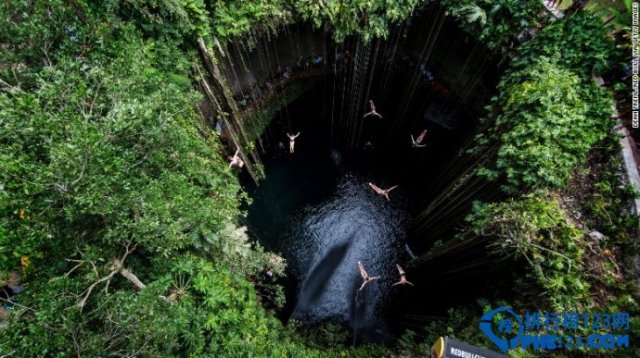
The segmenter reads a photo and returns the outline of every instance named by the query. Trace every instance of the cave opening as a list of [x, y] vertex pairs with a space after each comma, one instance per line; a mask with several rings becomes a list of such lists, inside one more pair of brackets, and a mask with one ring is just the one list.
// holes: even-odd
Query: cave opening
[[[343, 324], [360, 340], [389, 341], [405, 328], [423, 327], [424, 317], [444, 317], [451, 306], [467, 304], [485, 296], [508, 292], [511, 273], [487, 262], [491, 260], [484, 247], [443, 258], [409, 270], [409, 279], [416, 287], [392, 286], [399, 278], [396, 268], [444, 241], [451, 239], [462, 224], [461, 217], [469, 207], [470, 201], [444, 214], [432, 223], [429, 232], [416, 229], [415, 219], [464, 172], [464, 153], [481, 125], [479, 118], [502, 71], [498, 57], [474, 41], [441, 13], [427, 9], [393, 30], [388, 39], [366, 44], [354, 39], [336, 45], [328, 35], [303, 25], [291, 26], [275, 37], [258, 39], [252, 50], [236, 46], [227, 54], [226, 66], [237, 100], [248, 108], [267, 108], [277, 102], [282, 103], [261, 129], [257, 138], [266, 177], [257, 186], [245, 172], [241, 178], [251, 198], [246, 223], [253, 237], [269, 250], [279, 253], [287, 260], [289, 278], [284, 283], [288, 305], [279, 314], [284, 321], [292, 318], [311, 325], [329, 322]], [[361, 282], [357, 261], [362, 261], [369, 274], [384, 276], [358, 293]], [[383, 188], [399, 185], [388, 201], [371, 190], [369, 181]], [[302, 133], [296, 140], [295, 153], [289, 153], [287, 133]], [[425, 130], [424, 147], [414, 148], [411, 140]], [[370, 111], [369, 100], [373, 100], [382, 118], [362, 115]], [[295, 100], [286, 101], [287, 89], [296, 88]], [[479, 261], [484, 264], [464, 269], [464, 262]], [[436, 207], [431, 210], [436, 217], [440, 208]]]

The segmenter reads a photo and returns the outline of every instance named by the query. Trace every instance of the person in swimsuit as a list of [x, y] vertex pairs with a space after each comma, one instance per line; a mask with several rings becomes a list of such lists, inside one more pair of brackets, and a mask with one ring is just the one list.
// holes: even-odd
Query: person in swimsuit
[[400, 281], [397, 282], [392, 285], [393, 286], [400, 285], [404, 285], [408, 284], [409, 285], [414, 286], [412, 283], [406, 280], [406, 273], [399, 264], [396, 264], [397, 268], [400, 274]]
[[360, 261], [358, 261], [359, 271], [360, 269], [360, 274], [363, 279], [363, 282], [358, 291], [362, 291], [362, 290], [365, 286], [365, 285], [374, 280], [381, 278], [381, 276], [374, 276], [372, 277], [367, 274], [364, 267]]
[[295, 145], [295, 140], [300, 134], [300, 132], [299, 131], [296, 135], [292, 135], [289, 133], [287, 133], [287, 135], [290, 141], [290, 153], [294, 153]]
[[397, 185], [387, 189], [382, 189], [371, 183], [368, 183], [371, 188], [378, 194], [385, 197], [389, 202], [390, 199], [388, 193], [398, 187], [397, 186]]
[[377, 111], [376, 113], [376, 108], [374, 103], [371, 99], [369, 102], [371, 111], [367, 113], [362, 117], [365, 118], [371, 115], [372, 115], [376, 116], [382, 119], [382, 115], [380, 115]]
[[427, 132], [427, 131], [428, 130], [424, 129], [417, 138], [418, 139], [414, 139], [413, 135], [411, 134], [412, 147], [417, 148], [425, 147], [426, 145], [422, 143]]
[[239, 153], [239, 147], [233, 157], [229, 157], [230, 161], [229, 168], [230, 168], [234, 167], [239, 169], [243, 167], [244, 165], [244, 163], [242, 159], [240, 158]]

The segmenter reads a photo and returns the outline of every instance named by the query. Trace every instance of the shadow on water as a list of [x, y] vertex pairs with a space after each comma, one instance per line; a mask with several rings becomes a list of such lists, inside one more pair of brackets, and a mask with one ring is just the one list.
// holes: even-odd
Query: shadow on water
[[[306, 192], [284, 187], [286, 183], [262, 185], [254, 195], [254, 202], [249, 211], [249, 221], [254, 223], [252, 231], [260, 233], [262, 242], [271, 249], [279, 252], [287, 259], [289, 272], [298, 282], [295, 298], [290, 317], [306, 324], [312, 325], [329, 321], [345, 324], [353, 329], [357, 323], [358, 335], [364, 339], [382, 341], [390, 338], [383, 317], [383, 308], [393, 282], [396, 278], [395, 264], [402, 249], [408, 218], [403, 190], [393, 191], [391, 203], [375, 194], [366, 183], [374, 180], [370, 174], [348, 169], [328, 172], [322, 170], [323, 165], [317, 165], [315, 181], [332, 182], [321, 177], [327, 173], [337, 176], [332, 190], [321, 189], [326, 195], [324, 200], [310, 200], [310, 204], [299, 206], [287, 205], [289, 212], [274, 213], [279, 204], [271, 200], [263, 201], [260, 190], [281, 192], [283, 196], [288, 189], [299, 195]], [[358, 304], [354, 306], [355, 295], [362, 281], [357, 265], [357, 261], [362, 261], [370, 275], [383, 275], [382, 279], [369, 283], [358, 296]], [[277, 216], [283, 220], [267, 222], [254, 217], [264, 214], [272, 218]], [[318, 199], [315, 193], [307, 193], [306, 198]], [[283, 177], [275, 175], [265, 181], [276, 180]], [[271, 193], [268, 198], [277, 197]]]
[[310, 271], [303, 283], [302, 283], [295, 312], [302, 312], [310, 310], [322, 294], [325, 288], [325, 283], [329, 281], [337, 269], [336, 263], [342, 262], [349, 248], [349, 243], [343, 243], [329, 249], [328, 252], [319, 254], [320, 259]]
[[[397, 278], [396, 263], [401, 262], [407, 227], [410, 221], [408, 210], [409, 202], [398, 171], [390, 170], [384, 157], [384, 151], [366, 150], [345, 151], [330, 144], [324, 102], [315, 100], [321, 96], [323, 86], [289, 106], [287, 117], [299, 119], [294, 123], [284, 119], [276, 119], [267, 130], [263, 142], [269, 149], [264, 161], [266, 177], [257, 187], [246, 185], [253, 202], [248, 208], [247, 224], [251, 232], [267, 250], [280, 253], [287, 261], [289, 280], [285, 284], [288, 305], [282, 313], [283, 319], [291, 318], [311, 326], [327, 322], [343, 324], [353, 331], [356, 327], [358, 340], [382, 342], [392, 338], [384, 317], [385, 305], [392, 291], [392, 284]], [[286, 140], [286, 131], [300, 131], [301, 135], [296, 142], [296, 152], [292, 154], [280, 149], [279, 141]], [[370, 283], [355, 297], [362, 280], [356, 263], [360, 260], [371, 276], [382, 275], [381, 279]], [[371, 191], [368, 182], [384, 187], [400, 184], [399, 188], [390, 194], [391, 202]]]
[[[353, 66], [322, 76], [310, 89], [277, 113], [260, 138], [266, 177], [257, 187], [247, 179], [243, 182], [253, 201], [247, 208], [248, 215], [246, 223], [251, 233], [266, 249], [281, 254], [287, 261], [288, 280], [284, 283], [288, 305], [280, 313], [282, 320], [293, 318], [309, 325], [327, 322], [342, 323], [357, 329], [357, 340], [383, 341], [389, 335], [383, 311], [398, 320], [408, 306], [434, 310], [433, 314], [445, 316], [452, 299], [470, 301], [454, 287], [437, 301], [430, 289], [436, 285], [445, 293], [448, 282], [432, 277], [430, 273], [420, 273], [425, 285], [417, 284], [415, 288], [391, 288], [398, 275], [394, 264], [405, 264], [406, 231], [412, 215], [418, 214], [449, 185], [459, 168], [453, 166], [474, 137], [483, 104], [491, 97], [499, 73], [492, 63], [492, 58], [482, 51], [481, 61], [476, 61], [477, 48], [454, 23], [445, 23], [444, 30], [447, 34], [431, 44], [424, 41], [424, 33], [440, 22], [440, 11], [427, 11], [423, 21], [416, 21], [409, 31], [398, 35], [400, 47], [371, 46], [372, 56], [366, 54], [352, 60]], [[449, 239], [454, 230], [448, 222], [438, 234], [427, 232], [411, 238], [410, 247], [418, 254], [426, 252], [438, 241]], [[383, 275], [382, 279], [369, 284], [357, 295], [361, 281], [356, 263], [362, 262], [370, 275]], [[372, 192], [368, 181], [384, 188], [399, 185], [392, 193], [390, 202]], [[360, 118], [368, 108], [368, 99], [373, 100], [384, 118]], [[427, 129], [424, 148], [412, 148], [410, 138]], [[296, 141], [295, 154], [288, 153], [286, 132], [302, 134]], [[418, 71], [424, 65], [437, 81], [428, 80]], [[329, 51], [314, 48], [313, 53], [333, 53]], [[290, 61], [295, 61], [296, 51], [290, 51]], [[370, 71], [359, 63], [371, 62]]]

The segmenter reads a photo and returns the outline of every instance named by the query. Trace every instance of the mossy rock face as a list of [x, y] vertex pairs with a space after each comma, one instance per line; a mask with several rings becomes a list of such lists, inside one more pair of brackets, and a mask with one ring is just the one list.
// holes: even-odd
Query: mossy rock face
[[242, 121], [246, 124], [249, 135], [249, 140], [253, 142], [257, 141], [272, 120], [279, 112], [305, 93], [315, 86], [316, 82], [313, 78], [301, 78], [293, 81], [284, 85], [281, 93], [273, 93], [273, 97], [266, 99], [264, 105], [247, 111], [242, 114]]

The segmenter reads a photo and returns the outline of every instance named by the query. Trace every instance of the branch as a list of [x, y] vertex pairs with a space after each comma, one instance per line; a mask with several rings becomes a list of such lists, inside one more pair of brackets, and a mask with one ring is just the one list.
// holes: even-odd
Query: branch
[[23, 92], [19, 87], [10, 85], [5, 81], [1, 79], [0, 80], [0, 84], [3, 88], [1, 89], [6, 90], [14, 90], [19, 92]]
[[78, 263], [70, 270], [63, 276], [67, 277], [79, 267], [87, 261], [83, 260], [79, 260], [69, 259], [65, 259], [65, 261]]
[[84, 156], [81, 171], [79, 177], [72, 181], [70, 185], [73, 186], [81, 180], [84, 175], [88, 159], [88, 157], [86, 156]]
[[32, 310], [30, 311], [36, 312], [35, 310], [31, 308], [17, 303], [11, 300], [10, 300], [0, 297], [0, 301], [4, 302], [9, 303], [12, 305], [23, 308], [27, 310]]
[[115, 269], [110, 272], [110, 274], [98, 280], [91, 285], [86, 291], [86, 293], [82, 300], [78, 303], [78, 307], [81, 309], [84, 307], [91, 293], [96, 286], [102, 282], [106, 281], [110, 281], [113, 277], [114, 275], [118, 273], [119, 269]]
[[136, 288], [140, 289], [140, 290], [145, 288], [146, 286], [145, 284], [138, 279], [138, 277], [127, 269], [126, 268], [122, 268], [119, 272], [124, 277], [132, 283]]
[[99, 94], [100, 89], [104, 81], [100, 81], [98, 85], [95, 93], [91, 102], [89, 109], [89, 116], [92, 116], [93, 112], [93, 109]]
[[121, 259], [115, 259], [111, 267], [111, 272], [106, 276], [105, 276], [93, 283], [89, 287], [85, 292], [84, 296], [78, 304], [81, 310], [85, 305], [94, 288], [101, 283], [106, 281], [105, 290], [108, 290], [111, 279], [118, 273], [122, 270], [124, 262], [132, 251], [136, 249], [136, 244], [131, 249], [131, 240], [125, 246], [125, 252]]

